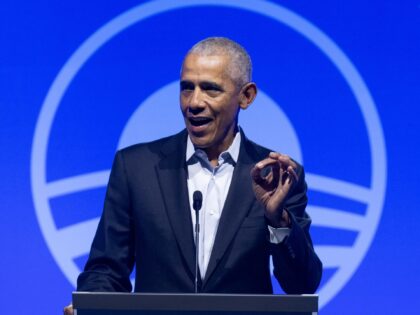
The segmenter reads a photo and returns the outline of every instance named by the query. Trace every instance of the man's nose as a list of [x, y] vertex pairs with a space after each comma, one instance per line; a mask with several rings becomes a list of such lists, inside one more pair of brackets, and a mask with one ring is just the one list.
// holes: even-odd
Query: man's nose
[[205, 107], [204, 96], [202, 92], [199, 88], [195, 88], [192, 94], [190, 99], [189, 106], [191, 111], [199, 111], [203, 109]]

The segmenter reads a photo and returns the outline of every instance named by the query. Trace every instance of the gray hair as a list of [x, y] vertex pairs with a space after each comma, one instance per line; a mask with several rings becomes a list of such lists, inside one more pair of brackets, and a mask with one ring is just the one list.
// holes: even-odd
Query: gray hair
[[197, 43], [188, 51], [187, 56], [190, 54], [195, 54], [203, 56], [226, 55], [230, 57], [230, 62], [228, 66], [227, 71], [233, 81], [236, 83], [237, 87], [241, 87], [252, 80], [252, 64], [250, 56], [244, 48], [239, 44], [225, 37], [209, 37]]

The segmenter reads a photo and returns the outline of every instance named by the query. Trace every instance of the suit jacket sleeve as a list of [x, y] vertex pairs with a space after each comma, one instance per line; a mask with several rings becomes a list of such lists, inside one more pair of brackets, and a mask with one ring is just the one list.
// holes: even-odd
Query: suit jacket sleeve
[[293, 187], [284, 206], [288, 212], [291, 219], [291, 230], [289, 235], [281, 244], [274, 244], [270, 243], [272, 258], [273, 256], [274, 274], [276, 278], [285, 292], [291, 294], [307, 294], [315, 292], [319, 284], [322, 273], [322, 264], [314, 250], [309, 231], [311, 220], [305, 210], [307, 203], [307, 196], [306, 194], [307, 188], [304, 176], [304, 171], [302, 167], [298, 167], [299, 180]]
[[134, 264], [134, 250], [135, 244], [130, 201], [130, 194], [127, 183], [127, 176], [122, 152], [118, 152], [115, 157], [111, 172], [105, 199], [104, 208], [92, 246], [88, 261], [83, 272], [80, 275], [77, 282], [77, 291], [113, 291], [130, 292], [132, 288], [129, 278], [131, 272]]

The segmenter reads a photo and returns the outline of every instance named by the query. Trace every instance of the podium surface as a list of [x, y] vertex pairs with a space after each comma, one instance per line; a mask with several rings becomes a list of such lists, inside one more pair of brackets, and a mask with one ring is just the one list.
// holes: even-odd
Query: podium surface
[[191, 294], [137, 293], [109, 293], [87, 292], [73, 292], [73, 306], [75, 310], [75, 315], [179, 315], [183, 314], [192, 315], [200, 314], [209, 315], [221, 314], [222, 315], [255, 315], [259, 314], [264, 315], [280, 314], [287, 315], [313, 315], [318, 314], [318, 295], [279, 295], [211, 294]]

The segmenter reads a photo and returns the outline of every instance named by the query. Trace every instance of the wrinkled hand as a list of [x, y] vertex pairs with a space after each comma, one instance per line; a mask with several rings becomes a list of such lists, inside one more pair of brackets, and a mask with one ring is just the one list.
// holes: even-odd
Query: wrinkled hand
[[[294, 182], [298, 181], [298, 176], [296, 172], [297, 166], [295, 162], [291, 160], [289, 156], [274, 152], [271, 152], [267, 158], [257, 163], [251, 171], [251, 175], [253, 182], [253, 188], [256, 198], [265, 206], [265, 215], [273, 227], [285, 227], [290, 226], [290, 220], [287, 211], [284, 210], [284, 203], [289, 192]], [[261, 172], [268, 167], [271, 168], [270, 172], [266, 175]]]
[[63, 311], [63, 314], [66, 315], [72, 315], [74, 314], [73, 309], [73, 307], [71, 303], [70, 305], [66, 306]]

